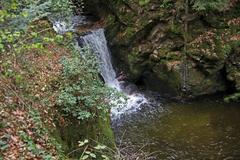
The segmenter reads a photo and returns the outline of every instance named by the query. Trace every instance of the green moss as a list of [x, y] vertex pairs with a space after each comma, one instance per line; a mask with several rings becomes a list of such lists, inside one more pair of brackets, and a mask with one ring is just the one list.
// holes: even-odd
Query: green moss
[[231, 49], [231, 45], [227, 44], [223, 45], [222, 49], [222, 53], [227, 56], [231, 53], [232, 47]]
[[167, 66], [167, 63], [169, 63], [169, 61], [161, 61], [161, 62], [157, 64], [154, 68], [154, 72], [155, 72], [159, 80], [164, 86], [161, 87], [166, 89], [163, 90], [166, 90], [171, 93], [178, 94], [181, 82], [181, 80], [180, 71], [177, 69], [169, 70]]
[[139, 0], [139, 4], [140, 6], [144, 6], [148, 4], [150, 1], [151, 0]]
[[125, 30], [124, 34], [126, 38], [127, 39], [131, 38], [136, 32], [136, 31], [135, 27], [127, 27]]
[[115, 139], [112, 128], [111, 127], [110, 117], [109, 115], [105, 115], [106, 119], [103, 119], [99, 118], [98, 121], [97, 125], [98, 131], [98, 141], [105, 145], [106, 145], [111, 148], [114, 149], [116, 145], [115, 144]]
[[240, 93], [235, 93], [235, 94], [228, 96], [224, 98], [224, 101], [228, 103], [233, 102], [239, 102], [240, 100]]
[[[110, 122], [110, 118], [108, 115], [104, 115], [109, 118], [105, 119], [99, 118], [93, 121], [89, 122], [79, 122], [78, 120], [69, 117], [69, 121], [70, 121], [67, 125], [61, 126], [59, 123], [57, 126], [58, 129], [53, 131], [52, 134], [59, 144], [61, 144], [62, 148], [65, 152], [67, 154], [79, 148], [78, 143], [78, 141], [81, 141], [85, 139], [93, 140], [105, 145], [113, 149], [114, 151], [115, 145], [115, 140], [113, 132], [111, 128]], [[73, 158], [77, 158], [81, 155], [82, 151], [82, 150], [80, 149], [70, 155], [69, 156]]]
[[145, 61], [143, 60], [139, 57], [138, 58], [138, 53], [131, 53], [133, 54], [129, 54], [127, 57], [127, 60], [129, 65], [130, 73], [133, 75], [131, 75], [133, 78], [134, 79], [140, 76], [142, 72], [144, 69], [144, 65], [142, 63]]
[[[228, 58], [232, 53], [234, 49], [233, 44], [228, 42], [232, 36], [239, 32], [239, 26], [228, 26], [230, 20], [239, 17], [239, 6], [228, 8], [225, 12], [215, 10], [222, 8], [216, 2], [197, 3], [193, 2], [190, 6], [191, 13], [186, 17], [184, 15], [184, 3], [179, 1], [164, 0], [158, 1], [151, 1], [146, 5], [140, 6], [137, 0], [129, 1], [121, 1], [117, 3], [113, 3], [117, 16], [124, 22], [118, 29], [113, 28], [115, 32], [112, 37], [122, 37], [113, 39], [114, 47], [116, 46], [120, 59], [125, 62], [129, 68], [132, 77], [139, 78], [145, 71], [152, 76], [148, 83], [152, 83], [152, 81], [156, 81], [153, 88], [160, 88], [159, 91], [161, 91], [161, 85], [158, 81], [164, 81], [165, 86], [167, 83], [171, 89], [177, 92], [181, 83], [181, 69], [177, 68], [169, 69], [168, 63], [176, 61], [181, 61], [182, 57], [181, 53], [184, 45], [183, 30], [183, 22], [185, 17], [188, 21], [188, 33], [187, 37], [189, 44], [187, 47], [187, 53], [190, 63], [194, 65], [191, 69], [191, 73], [188, 81], [192, 83], [194, 94], [208, 94], [207, 91], [212, 93], [225, 89], [224, 80], [220, 74], [223, 68], [228, 63]], [[205, 13], [192, 10], [193, 8], [206, 11]], [[211, 13], [205, 9], [212, 9]], [[214, 10], [212, 5], [216, 5]], [[126, 52], [126, 47], [129, 50]]]
[[173, 34], [183, 35], [181, 25], [180, 24], [176, 24], [173, 20], [170, 25], [170, 32], [175, 33]]

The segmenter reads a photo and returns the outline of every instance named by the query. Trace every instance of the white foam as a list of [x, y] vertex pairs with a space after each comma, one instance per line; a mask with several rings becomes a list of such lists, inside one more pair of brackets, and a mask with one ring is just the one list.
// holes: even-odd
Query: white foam
[[72, 16], [72, 17], [64, 19], [60, 18], [62, 19], [55, 20], [57, 19], [52, 20], [53, 26], [54, 31], [60, 34], [63, 34], [70, 31], [75, 31], [75, 27], [81, 25], [86, 24], [87, 22], [87, 20], [85, 16]]
[[100, 61], [101, 61], [101, 66], [100, 70], [106, 85], [124, 93], [126, 97], [126, 99], [122, 97], [116, 100], [113, 98], [110, 103], [112, 104], [111, 112], [112, 118], [116, 118], [120, 117], [121, 114], [128, 114], [136, 111], [140, 109], [141, 105], [148, 103], [148, 101], [146, 97], [142, 94], [138, 93], [134, 93], [130, 95], [123, 92], [125, 91], [120, 88], [123, 87], [119, 81], [118, 81], [115, 70], [113, 69], [110, 52], [107, 45], [107, 41], [105, 37], [104, 30], [102, 29], [97, 29], [86, 35], [81, 37], [82, 41], [86, 46], [90, 47], [93, 51], [98, 56]]

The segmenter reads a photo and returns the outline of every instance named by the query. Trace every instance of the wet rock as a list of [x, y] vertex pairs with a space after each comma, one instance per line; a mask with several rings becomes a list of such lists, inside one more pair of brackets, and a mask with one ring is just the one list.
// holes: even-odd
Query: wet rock
[[[152, 89], [156, 91], [166, 93], [178, 97], [182, 95], [183, 73], [181, 66], [184, 62], [185, 53], [184, 50], [184, 25], [183, 20], [188, 20], [188, 43], [186, 57], [188, 65], [188, 74], [186, 82], [190, 89], [189, 96], [197, 96], [207, 94], [212, 94], [221, 91], [227, 90], [229, 86], [226, 85], [226, 78], [236, 84], [235, 89], [240, 90], [239, 73], [239, 61], [236, 57], [232, 56], [232, 60], [228, 60], [231, 48], [229, 42], [230, 36], [234, 34], [235, 27], [231, 29], [227, 22], [235, 17], [239, 17], [239, 12], [225, 11], [224, 15], [221, 13], [208, 13], [205, 15], [193, 11], [187, 16], [184, 15], [184, 9], [180, 7], [179, 11], [175, 10], [177, 3], [171, 1], [171, 5], [167, 6], [161, 5], [162, 1], [151, 1], [147, 4], [143, 6], [139, 5], [138, 1], [133, 0], [128, 2], [111, 3], [114, 14], [109, 21], [107, 32], [113, 54], [117, 61], [121, 63], [126, 72], [130, 72], [129, 80], [133, 82], [143, 78], [147, 88]], [[224, 73], [225, 67], [227, 70], [227, 75]], [[238, 54], [234, 51], [233, 56]], [[234, 11], [237, 7], [231, 9]]]
[[136, 85], [132, 84], [128, 85], [127, 85], [124, 90], [128, 95], [131, 95], [138, 92], [138, 87]]
[[240, 91], [240, 46], [239, 46], [235, 48], [234, 49], [232, 53], [229, 58], [227, 65], [226, 63], [226, 68], [227, 76], [228, 80], [234, 83], [236, 91]]

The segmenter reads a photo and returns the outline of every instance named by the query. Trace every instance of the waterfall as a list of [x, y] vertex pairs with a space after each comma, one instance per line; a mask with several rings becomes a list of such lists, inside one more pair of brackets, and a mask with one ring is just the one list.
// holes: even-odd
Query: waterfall
[[106, 84], [111, 87], [115, 88], [120, 91], [120, 85], [118, 80], [117, 79], [115, 71], [113, 68], [111, 61], [111, 58], [109, 50], [107, 46], [107, 42], [104, 34], [104, 30], [103, 29], [99, 29], [95, 31], [92, 31], [91, 33], [81, 37], [82, 42], [88, 47], [92, 49], [95, 54], [97, 54], [97, 58], [98, 56], [101, 64], [100, 67], [101, 74]]
[[[139, 91], [135, 91], [132, 93], [126, 92], [126, 86], [121, 85], [121, 84], [117, 78], [116, 72], [115, 71], [112, 65], [111, 56], [110, 52], [107, 45], [107, 41], [105, 37], [104, 30], [105, 29], [98, 29], [93, 31], [79, 38], [83, 46], [86, 46], [91, 48], [94, 53], [95, 54], [96, 54], [100, 62], [100, 68], [101, 74], [106, 84], [110, 87], [117, 89], [117, 90], [122, 92], [126, 95], [127, 99], [126, 103], [124, 103], [124, 105], [120, 104], [116, 104], [116, 107], [111, 108], [112, 117], [115, 118], [124, 113], [125, 114], [133, 112], [139, 109], [142, 105], [147, 103], [147, 100], [144, 95], [138, 92]], [[123, 99], [119, 100], [122, 101]]]

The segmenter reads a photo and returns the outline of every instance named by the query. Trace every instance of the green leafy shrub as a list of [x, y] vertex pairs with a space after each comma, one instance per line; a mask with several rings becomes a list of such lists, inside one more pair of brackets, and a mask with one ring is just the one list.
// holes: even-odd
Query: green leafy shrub
[[202, 11], [215, 10], [220, 10], [224, 9], [224, 8], [229, 2], [229, 0], [192, 0], [193, 8], [194, 9], [198, 11]]
[[[24, 42], [30, 44], [27, 40], [33, 37], [37, 38], [38, 34], [34, 32], [27, 36], [26, 35], [27, 29], [31, 28], [31, 23], [33, 22], [49, 16], [54, 17], [68, 17], [71, 13], [71, 4], [69, 0], [42, 0], [44, 1], [38, 0], [10, 0], [1, 2], [0, 19], [0, 52], [8, 52], [14, 48], [15, 48], [24, 44], [18, 42]], [[35, 48], [40, 46], [40, 44], [35, 44]], [[22, 38], [24, 37], [29, 37], [26, 39]]]
[[[9, 126], [18, 134], [14, 135], [23, 141], [26, 148], [26, 152], [31, 153], [35, 156], [39, 156], [43, 159], [54, 159], [54, 157], [61, 157], [60, 155], [54, 156], [61, 153], [60, 145], [51, 137], [47, 128], [46, 119], [43, 120], [39, 112], [46, 109], [47, 107], [43, 106], [39, 110], [40, 103], [37, 97], [41, 91], [33, 88], [37, 82], [31, 81], [35, 75], [40, 75], [41, 69], [46, 67], [40, 64], [36, 65], [36, 62], [42, 61], [36, 57], [40, 57], [43, 52], [50, 56], [54, 54], [49, 46], [57, 46], [57, 44], [62, 43], [63, 37], [57, 36], [53, 32], [52, 25], [44, 19], [50, 15], [68, 15], [71, 8], [68, 6], [68, 0], [4, 0], [0, 2], [0, 81], [2, 85], [0, 91], [0, 107], [3, 103], [4, 108], [0, 108], [6, 112], [11, 112], [11, 110], [17, 110], [20, 108], [24, 108], [24, 112], [28, 113], [24, 120], [30, 120], [23, 123], [13, 120], [14, 115], [9, 116], [6, 121]], [[3, 151], [8, 152], [11, 148], [11, 143], [5, 136], [0, 139], [0, 158]], [[12, 101], [8, 101], [6, 100], [9, 95], [13, 99], [17, 98], [22, 102]], [[46, 144], [43, 148], [39, 149], [39, 144], [37, 144], [37, 139], [41, 139], [41, 144]], [[32, 134], [30, 135], [23, 127], [29, 128], [32, 127]], [[1, 134], [7, 131], [5, 130], [0, 123]], [[29, 122], [34, 122], [34, 127]], [[20, 152], [16, 146], [16, 152]], [[26, 111], [27, 109], [32, 110], [29, 112]], [[47, 140], [43, 138], [49, 136]], [[12, 136], [13, 136], [13, 133], [8, 133]], [[24, 156], [20, 159], [26, 159]], [[4, 127], [5, 123], [4, 121], [3, 126]], [[23, 125], [27, 124], [27, 127]], [[18, 140], [16, 143], [20, 143]], [[45, 58], [46, 56], [41, 56]]]
[[105, 113], [109, 112], [110, 106], [107, 100], [112, 94], [113, 90], [106, 87], [99, 77], [98, 64], [95, 56], [91, 53], [89, 49], [81, 49], [80, 53], [77, 49], [73, 49], [73, 53], [71, 57], [65, 58], [62, 60], [63, 70], [63, 78], [61, 90], [58, 99], [58, 104], [65, 115], [74, 117], [80, 120], [90, 119]]
[[109, 146], [104, 145], [98, 141], [85, 139], [84, 141], [78, 141], [78, 148], [70, 152], [68, 155], [70, 155], [80, 150], [83, 152], [81, 154], [79, 160], [90, 160], [94, 159], [101, 160], [123, 160], [123, 159], [118, 151], [114, 149], [107, 147]]
[[[105, 152], [110, 152], [108, 151], [112, 152], [113, 151], [110, 147], [109, 149], [108, 147], [97, 142], [94, 143], [98, 143], [93, 146], [90, 145], [89, 140], [85, 139], [87, 140], [81, 141], [80, 140], [78, 145], [81, 149], [81, 147], [85, 147], [84, 148], [83, 152], [80, 158], [80, 160], [93, 159], [110, 160], [109, 156], [106, 155]], [[114, 155], [114, 153], [111, 154]]]
[[139, 0], [139, 5], [143, 6], [149, 3], [151, 1], [149, 0]]
[[224, 98], [224, 101], [228, 103], [233, 102], [239, 102], [240, 100], [240, 93], [235, 93], [235, 94], [228, 96]]
[[163, 0], [163, 1], [160, 6], [162, 8], [168, 9], [169, 8], [173, 7], [173, 2], [170, 0]]

